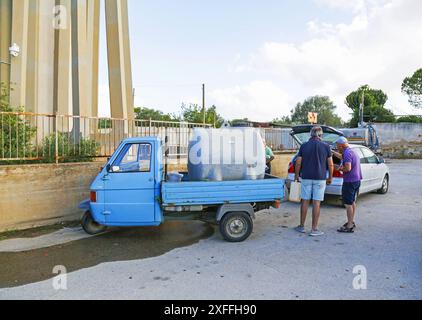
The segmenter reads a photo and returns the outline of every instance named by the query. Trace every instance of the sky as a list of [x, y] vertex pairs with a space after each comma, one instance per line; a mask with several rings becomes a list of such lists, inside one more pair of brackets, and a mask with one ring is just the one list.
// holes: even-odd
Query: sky
[[[401, 93], [401, 84], [404, 78], [411, 75], [422, 66], [422, 0], [290, 0], [153, 0], [128, 0], [133, 80], [135, 91], [135, 105], [157, 109], [167, 113], [178, 113], [182, 103], [193, 103], [202, 104], [202, 83], [206, 85], [206, 106], [216, 105], [219, 113], [226, 119], [245, 118], [256, 121], [269, 121], [289, 114], [296, 104], [313, 95], [328, 95], [337, 107], [337, 113], [344, 119], [349, 119], [351, 112], [344, 103], [346, 95], [366, 83], [374, 88], [383, 90], [390, 97], [386, 106], [399, 115], [422, 114], [422, 110], [415, 110], [409, 104], [406, 96]], [[100, 86], [99, 90], [100, 112], [103, 117], [109, 115], [109, 102], [105, 30], [102, 22], [100, 53]]]

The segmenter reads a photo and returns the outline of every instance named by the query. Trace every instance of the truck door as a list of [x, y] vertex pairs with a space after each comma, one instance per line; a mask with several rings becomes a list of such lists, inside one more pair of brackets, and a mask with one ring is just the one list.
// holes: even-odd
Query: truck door
[[109, 174], [104, 178], [105, 200], [105, 213], [107, 224], [117, 226], [140, 225], [145, 225], [152, 224], [155, 220], [155, 197], [154, 189], [155, 185], [154, 172], [155, 159], [154, 158], [153, 145], [150, 143], [128, 143], [123, 148], [112, 164], [109, 169]]

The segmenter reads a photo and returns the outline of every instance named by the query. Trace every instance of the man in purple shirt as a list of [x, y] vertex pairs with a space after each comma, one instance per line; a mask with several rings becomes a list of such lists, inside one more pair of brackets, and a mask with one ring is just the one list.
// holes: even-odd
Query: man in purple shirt
[[338, 170], [343, 172], [343, 182], [342, 195], [343, 201], [346, 207], [348, 222], [337, 231], [343, 233], [354, 233], [356, 228], [355, 219], [357, 207], [356, 200], [361, 186], [362, 176], [360, 157], [350, 147], [347, 139], [343, 137], [337, 141], [337, 149], [339, 150], [340, 154], [335, 153], [334, 155], [342, 160], [342, 165]]

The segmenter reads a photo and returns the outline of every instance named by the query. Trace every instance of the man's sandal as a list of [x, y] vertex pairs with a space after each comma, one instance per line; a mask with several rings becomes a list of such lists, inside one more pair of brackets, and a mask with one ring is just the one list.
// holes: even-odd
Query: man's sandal
[[340, 233], [354, 233], [355, 231], [355, 227], [351, 228], [347, 228], [347, 224], [346, 226], [342, 226], [338, 231]]
[[[355, 223], [353, 223], [353, 229], [356, 229], [357, 227]], [[346, 223], [342, 226], [346, 228], [348, 224], [349, 223]]]

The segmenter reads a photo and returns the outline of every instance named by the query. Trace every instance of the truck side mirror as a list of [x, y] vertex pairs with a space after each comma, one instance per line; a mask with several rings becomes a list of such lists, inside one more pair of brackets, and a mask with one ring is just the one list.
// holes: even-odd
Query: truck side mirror
[[107, 165], [106, 169], [108, 173], [113, 173], [120, 172], [120, 167], [118, 166], [113, 166], [109, 164], [110, 165]]

